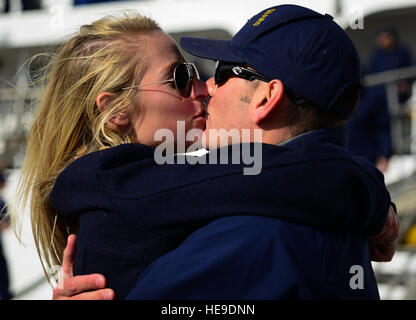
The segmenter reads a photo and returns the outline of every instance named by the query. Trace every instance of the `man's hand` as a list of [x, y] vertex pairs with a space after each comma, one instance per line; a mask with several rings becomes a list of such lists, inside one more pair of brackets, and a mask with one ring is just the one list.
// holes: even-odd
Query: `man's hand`
[[386, 262], [391, 261], [397, 248], [398, 243], [398, 239], [400, 231], [400, 224], [399, 219], [395, 211], [391, 205], [389, 211], [383, 230], [377, 236], [369, 237], [370, 245], [371, 260], [377, 262]]
[[104, 275], [94, 274], [78, 276], [73, 277], [73, 265], [76, 242], [76, 235], [70, 235], [63, 255], [63, 260], [60, 278], [58, 285], [53, 291], [53, 300], [110, 300], [114, 299], [114, 291], [111, 289], [105, 288], [106, 283]]
[[383, 173], [385, 173], [387, 171], [389, 164], [389, 160], [385, 157], [380, 157], [376, 160], [376, 164], [375, 164], [377, 168], [378, 169]]

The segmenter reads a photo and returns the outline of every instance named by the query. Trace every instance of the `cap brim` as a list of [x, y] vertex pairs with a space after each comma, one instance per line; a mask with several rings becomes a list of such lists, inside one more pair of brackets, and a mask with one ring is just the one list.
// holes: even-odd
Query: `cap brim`
[[207, 59], [224, 61], [229, 62], [244, 63], [244, 60], [233, 52], [230, 46], [230, 42], [226, 40], [205, 39], [201, 38], [187, 37], [182, 37], [180, 40], [181, 47], [186, 51], [191, 54], [195, 56]]

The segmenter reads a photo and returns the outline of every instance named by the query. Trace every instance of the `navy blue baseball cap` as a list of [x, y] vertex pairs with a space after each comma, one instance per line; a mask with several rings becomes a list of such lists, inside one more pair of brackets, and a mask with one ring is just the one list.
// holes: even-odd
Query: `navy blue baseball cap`
[[224, 40], [204, 39], [192, 37], [182, 37], [180, 42], [183, 49], [193, 55], [208, 59], [247, 65], [270, 78], [282, 80], [283, 84], [295, 93], [319, 108], [336, 114], [344, 118], [351, 114], [355, 106], [347, 105], [337, 99], [346, 88], [354, 84], [360, 85], [360, 61], [356, 48], [344, 30], [327, 14], [323, 15], [310, 9], [295, 5], [280, 5], [263, 10], [249, 20], [230, 41]]

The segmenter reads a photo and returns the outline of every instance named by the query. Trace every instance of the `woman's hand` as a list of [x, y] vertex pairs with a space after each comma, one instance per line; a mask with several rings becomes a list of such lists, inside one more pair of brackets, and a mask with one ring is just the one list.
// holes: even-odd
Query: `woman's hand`
[[73, 265], [76, 243], [76, 235], [70, 235], [63, 255], [63, 260], [59, 282], [57, 286], [53, 291], [53, 300], [110, 300], [114, 299], [114, 292], [112, 289], [106, 288], [106, 281], [104, 276], [99, 274], [94, 274], [77, 276], [73, 277]]

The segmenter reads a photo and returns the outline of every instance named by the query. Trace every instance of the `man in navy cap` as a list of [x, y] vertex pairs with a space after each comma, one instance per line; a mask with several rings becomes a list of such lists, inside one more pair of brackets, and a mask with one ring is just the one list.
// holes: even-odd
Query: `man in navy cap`
[[[398, 221], [388, 200], [383, 206], [384, 220], [391, 228], [371, 226], [375, 235], [371, 252], [363, 232], [346, 231], [343, 227], [348, 209], [360, 203], [360, 199], [349, 197], [349, 190], [358, 186], [352, 177], [359, 171], [364, 181], [383, 181], [382, 175], [366, 161], [353, 158], [344, 148], [344, 124], [358, 103], [360, 88], [360, 64], [357, 52], [348, 36], [330, 17], [299, 6], [283, 5], [264, 10], [249, 20], [243, 28], [229, 41], [182, 37], [181, 44], [184, 49], [197, 56], [218, 61], [214, 77], [207, 82], [211, 98], [207, 104], [207, 144], [212, 145], [221, 140], [221, 131], [215, 136], [210, 135], [210, 129], [262, 129], [263, 155], [263, 170], [259, 180], [273, 176], [273, 182], [263, 186], [276, 189], [279, 200], [274, 210], [287, 213], [287, 221], [260, 216], [265, 203], [259, 204], [259, 215], [243, 216], [236, 213], [215, 220], [192, 233], [180, 246], [159, 258], [146, 269], [129, 295], [127, 299], [379, 299], [379, 293], [370, 260], [389, 260], [394, 252], [398, 235]], [[339, 217], [340, 225], [335, 229], [294, 223], [301, 212], [310, 212], [310, 217], [321, 215], [319, 210], [333, 212]], [[75, 277], [70, 290], [55, 290], [55, 297], [75, 295], [83, 290], [100, 288], [91, 282]], [[206, 191], [205, 198], [224, 197], [229, 190], [219, 193], [223, 185], [213, 183], [212, 193]], [[373, 217], [354, 217], [364, 231]], [[70, 262], [74, 244], [72, 236], [63, 259]], [[243, 189], [248, 180], [241, 178], [237, 182]], [[368, 207], [379, 206], [381, 199], [371, 198], [375, 201]], [[88, 298], [100, 298], [98, 294], [88, 292]], [[252, 190], [260, 195], [267, 190]], [[64, 271], [70, 264], [64, 263]]]

